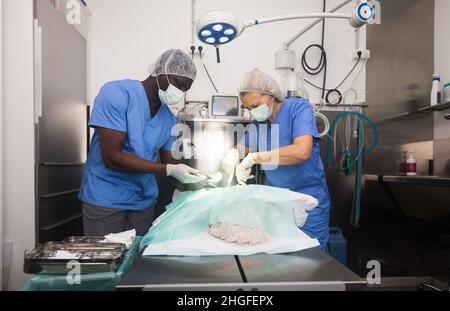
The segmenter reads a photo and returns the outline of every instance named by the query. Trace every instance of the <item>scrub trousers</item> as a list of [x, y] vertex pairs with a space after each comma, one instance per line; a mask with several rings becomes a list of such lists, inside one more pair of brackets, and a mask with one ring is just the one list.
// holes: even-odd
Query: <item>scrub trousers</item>
[[118, 233], [129, 230], [135, 229], [138, 236], [144, 236], [152, 225], [154, 218], [154, 206], [148, 208], [148, 209], [140, 211], [125, 210], [101, 207], [89, 204], [83, 202], [83, 214], [84, 232], [85, 236], [103, 236], [112, 233]]

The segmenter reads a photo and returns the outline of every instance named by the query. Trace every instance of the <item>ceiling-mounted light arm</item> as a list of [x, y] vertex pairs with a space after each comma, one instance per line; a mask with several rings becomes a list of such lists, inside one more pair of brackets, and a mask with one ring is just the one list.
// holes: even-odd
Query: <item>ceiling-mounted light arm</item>
[[[367, 1], [357, 0], [356, 1], [358, 2], [352, 14], [352, 20], [358, 22], [358, 20], [364, 23], [375, 24], [381, 24], [381, 6], [378, 0], [371, 0]], [[283, 49], [287, 49], [298, 39], [318, 24], [324, 19], [322, 18], [313, 22], [306, 27], [305, 28], [283, 44]], [[356, 2], [354, 0], [346, 0], [326, 12], [329, 13], [333, 13], [344, 7], [346, 5], [352, 2]]]
[[328, 18], [341, 19], [345, 19], [350, 20], [352, 16], [351, 14], [329, 13], [305, 13], [303, 14], [285, 15], [276, 17], [251, 20], [244, 23], [244, 29], [250, 27], [268, 23], [291, 20], [304, 19], [320, 18], [321, 19]]
[[[294, 42], [310, 30], [315, 26], [321, 22], [322, 22], [323, 18], [321, 18], [316, 20], [307, 26], [301, 31], [294, 36], [289, 40], [284, 43], [283, 47], [284, 49], [288, 49]], [[331, 10], [327, 11], [327, 13], [334, 13], [346, 5], [350, 3], [355, 0], [345, 0], [345, 1], [332, 8]]]
[[[326, 13], [310, 13], [287, 15], [268, 18], [256, 19], [250, 20], [243, 23], [227, 12], [218, 10], [214, 10], [206, 13], [197, 21], [197, 36], [203, 43], [216, 46], [225, 44], [230, 42], [239, 36], [246, 29], [258, 25], [282, 21], [302, 19], [308, 19], [317, 18], [322, 19], [326, 18], [343, 19], [347, 19], [352, 23], [352, 14]], [[364, 23], [354, 24], [354, 27], [361, 27]]]
[[319, 20], [327, 18], [342, 19], [347, 19], [354, 28], [359, 28], [366, 24], [373, 16], [373, 7], [365, 2], [361, 2], [351, 14], [331, 13], [310, 13], [287, 15], [268, 18], [250, 20], [243, 23], [238, 20], [234, 15], [222, 10], [213, 10], [205, 13], [197, 22], [197, 35], [200, 41], [206, 44], [216, 46], [226, 44], [237, 38], [247, 28], [263, 24], [289, 20], [305, 19], [318, 18]]

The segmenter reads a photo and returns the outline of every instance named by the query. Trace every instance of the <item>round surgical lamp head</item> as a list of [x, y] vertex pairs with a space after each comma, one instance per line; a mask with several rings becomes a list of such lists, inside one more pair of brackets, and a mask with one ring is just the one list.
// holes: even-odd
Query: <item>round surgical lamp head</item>
[[233, 15], [223, 10], [211, 10], [202, 15], [197, 22], [197, 35], [200, 41], [207, 44], [216, 46], [226, 44], [232, 41], [240, 35], [243, 29], [242, 23]]
[[361, 2], [361, 3], [357, 5], [352, 13], [352, 15], [350, 19], [350, 24], [355, 28], [359, 28], [373, 20], [375, 15], [375, 8], [369, 3], [365, 2]]

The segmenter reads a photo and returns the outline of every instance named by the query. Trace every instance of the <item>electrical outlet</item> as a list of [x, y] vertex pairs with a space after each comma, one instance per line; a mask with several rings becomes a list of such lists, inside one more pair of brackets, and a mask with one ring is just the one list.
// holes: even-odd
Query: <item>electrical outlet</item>
[[353, 59], [356, 60], [359, 58], [358, 53], [359, 52], [363, 53], [361, 55], [361, 60], [366, 60], [370, 59], [370, 50], [363, 50], [361, 51], [354, 51], [353, 54]]

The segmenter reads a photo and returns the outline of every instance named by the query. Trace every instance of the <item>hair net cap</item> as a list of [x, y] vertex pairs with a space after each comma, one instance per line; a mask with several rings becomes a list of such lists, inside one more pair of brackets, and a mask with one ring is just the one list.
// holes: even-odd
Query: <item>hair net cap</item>
[[270, 95], [277, 99], [280, 102], [284, 101], [285, 97], [282, 92], [277, 82], [267, 74], [263, 72], [258, 69], [254, 69], [244, 75], [241, 81], [238, 91], [241, 94], [247, 92], [253, 92]]
[[163, 53], [158, 59], [155, 64], [151, 65], [149, 70], [152, 76], [157, 76], [166, 74], [180, 76], [189, 78], [195, 80], [197, 72], [196, 67], [194, 62], [188, 54], [178, 49], [172, 49]]

